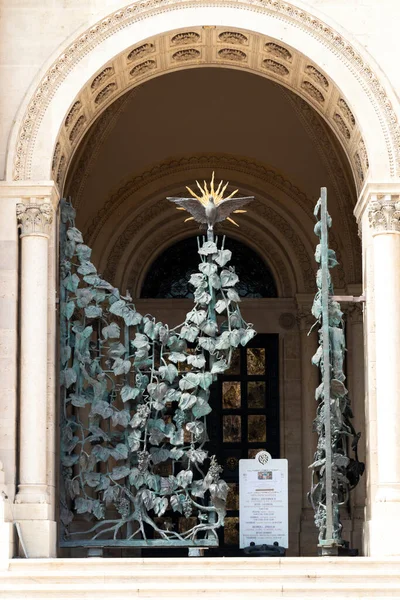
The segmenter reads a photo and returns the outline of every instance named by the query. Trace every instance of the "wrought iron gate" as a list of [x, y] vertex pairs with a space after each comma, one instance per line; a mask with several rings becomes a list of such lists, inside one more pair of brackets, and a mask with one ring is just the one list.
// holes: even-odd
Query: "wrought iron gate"
[[[205, 188], [203, 198], [198, 197], [200, 220], [208, 202], [213, 208], [207, 214], [207, 238], [199, 238], [199, 271], [191, 276], [190, 281], [194, 288], [194, 306], [180, 326], [171, 329], [151, 316], [138, 314], [128, 293], [124, 295], [100, 276], [90, 260], [91, 252], [74, 224], [75, 212], [70, 203], [63, 200], [61, 212], [60, 282], [61, 342], [61, 547], [82, 546], [218, 546], [217, 529], [223, 525], [228, 485], [220, 477], [221, 469], [214, 456], [209, 457], [205, 447], [208, 438], [206, 418], [210, 411], [210, 386], [219, 374], [229, 368], [233, 349], [246, 344], [256, 332], [243, 321], [238, 305], [239, 297], [235, 287], [238, 281], [234, 268], [228, 266], [232, 257], [223, 240], [214, 239], [213, 222], [227, 217], [231, 211], [250, 199], [224, 199], [222, 186], [215, 190], [211, 181], [211, 193]], [[174, 514], [179, 517], [171, 522], [167, 514]]]

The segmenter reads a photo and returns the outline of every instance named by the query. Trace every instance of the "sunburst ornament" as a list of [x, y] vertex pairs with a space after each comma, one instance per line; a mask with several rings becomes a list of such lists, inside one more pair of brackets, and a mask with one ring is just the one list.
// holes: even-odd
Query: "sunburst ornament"
[[186, 187], [192, 197], [188, 198], [169, 197], [166, 199], [179, 205], [176, 209], [188, 211], [192, 216], [184, 220], [186, 221], [195, 220], [200, 223], [206, 223], [209, 230], [213, 230], [215, 223], [221, 222], [226, 219], [236, 226], [240, 226], [229, 216], [232, 213], [238, 214], [248, 212], [240, 208], [255, 199], [254, 196], [242, 197], [233, 197], [237, 194], [238, 190], [233, 191], [230, 195], [224, 198], [224, 194], [229, 184], [222, 181], [221, 180], [216, 190], [214, 184], [214, 171], [208, 188], [206, 181], [202, 187], [197, 180], [196, 183], [202, 195], [196, 194], [190, 187]]

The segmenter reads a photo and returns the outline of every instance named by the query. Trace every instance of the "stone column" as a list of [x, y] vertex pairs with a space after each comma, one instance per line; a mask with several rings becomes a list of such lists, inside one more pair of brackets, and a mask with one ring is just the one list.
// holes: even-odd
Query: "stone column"
[[302, 452], [302, 510], [300, 540], [300, 555], [305, 556], [315, 555], [317, 551], [318, 532], [314, 523], [314, 512], [308, 501], [307, 495], [311, 487], [311, 471], [308, 467], [312, 464], [317, 442], [317, 436], [313, 432], [313, 422], [316, 416], [317, 404], [315, 400], [315, 391], [319, 384], [319, 371], [317, 367], [311, 364], [311, 360], [318, 347], [318, 334], [316, 329], [309, 335], [310, 329], [315, 321], [311, 314], [312, 298], [310, 297], [307, 303], [299, 305], [298, 321], [300, 330], [301, 356], [302, 404], [301, 410]]
[[369, 554], [373, 556], [400, 555], [400, 400], [400, 207], [400, 195], [386, 194], [381, 196], [373, 195], [370, 200], [368, 213], [373, 239], [375, 314], [376, 384], [377, 454], [377, 478], [374, 496], [371, 500], [371, 518], [369, 526]]
[[29, 557], [41, 557], [56, 556], [56, 524], [54, 518], [54, 506], [51, 502], [47, 477], [48, 466], [47, 429], [48, 404], [47, 400], [48, 386], [48, 264], [50, 227], [53, 221], [53, 210], [50, 193], [43, 196], [23, 197], [17, 205], [17, 216], [21, 232], [21, 264], [20, 287], [21, 291], [20, 312], [20, 397], [19, 420], [20, 435], [19, 454], [19, 480], [18, 491], [14, 508], [15, 519], [19, 521], [23, 539]]
[[17, 193], [12, 183], [6, 182], [0, 182], [0, 496], [0, 563], [6, 566], [8, 558], [13, 556], [13, 537], [14, 529], [11, 524], [12, 514], [11, 508], [14, 501], [16, 486], [17, 463], [16, 459], [17, 449], [17, 395], [18, 367], [17, 363], [18, 351], [18, 326], [17, 322], [18, 306], [18, 239], [16, 213]]
[[[357, 432], [361, 432], [361, 437], [358, 446], [359, 461], [365, 462], [365, 446], [366, 442], [365, 427], [365, 389], [364, 380], [365, 376], [364, 359], [363, 304], [354, 304], [347, 307], [346, 312], [347, 317], [346, 324], [347, 368], [347, 379], [346, 384], [349, 391], [349, 397], [353, 414], [352, 424]], [[362, 553], [362, 534], [365, 506], [366, 475], [364, 474], [351, 496], [351, 512], [352, 522], [351, 547], [357, 549]], [[359, 289], [351, 291], [351, 295], [357, 296], [361, 295]]]
[[49, 202], [38, 202], [36, 197], [17, 204], [17, 215], [21, 230], [21, 322], [20, 383], [21, 395], [20, 418], [20, 480], [17, 497], [17, 503], [44, 503], [48, 502], [46, 480], [46, 438], [41, 435], [46, 433], [47, 361], [47, 304], [48, 282], [48, 248], [49, 230], [53, 216], [53, 209]]
[[5, 492], [12, 503], [15, 493], [16, 464], [15, 459], [16, 450], [17, 374], [17, 348], [18, 344], [17, 323], [18, 293], [18, 240], [15, 210], [16, 200], [13, 196], [13, 190], [8, 186], [0, 183], [0, 460], [3, 465], [5, 477]]

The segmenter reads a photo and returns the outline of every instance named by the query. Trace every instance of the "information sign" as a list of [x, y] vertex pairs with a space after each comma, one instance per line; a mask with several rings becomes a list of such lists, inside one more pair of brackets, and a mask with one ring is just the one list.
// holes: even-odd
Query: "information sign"
[[261, 450], [254, 459], [240, 459], [239, 464], [239, 498], [240, 516], [239, 520], [240, 534], [240, 548], [250, 547], [251, 542], [257, 544], [272, 544], [277, 541], [280, 547], [288, 548], [288, 463], [287, 459], [272, 459], [270, 453]]

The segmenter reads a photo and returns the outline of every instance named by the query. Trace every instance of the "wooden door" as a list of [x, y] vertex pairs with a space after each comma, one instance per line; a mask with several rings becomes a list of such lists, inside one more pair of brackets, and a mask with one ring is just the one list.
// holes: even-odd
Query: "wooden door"
[[259, 450], [265, 449], [275, 458], [279, 458], [280, 443], [279, 434], [279, 338], [278, 334], [257, 335], [245, 348], [239, 348], [234, 357], [230, 370], [220, 377], [213, 390], [212, 399], [213, 411], [208, 418], [208, 425], [210, 440], [208, 445], [209, 455], [215, 454], [223, 469], [222, 478], [226, 480], [230, 488], [227, 505], [227, 512], [224, 528], [220, 530], [220, 549], [211, 551], [215, 555], [241, 555], [239, 548], [239, 459], [254, 457]]

